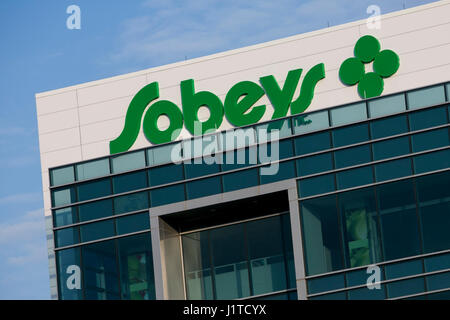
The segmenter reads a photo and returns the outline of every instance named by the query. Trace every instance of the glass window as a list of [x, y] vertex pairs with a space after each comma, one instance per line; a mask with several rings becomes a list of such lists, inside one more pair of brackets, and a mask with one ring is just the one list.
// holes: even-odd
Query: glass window
[[214, 134], [208, 134], [203, 136], [193, 138], [182, 141], [183, 149], [183, 159], [189, 159], [199, 157], [206, 155], [211, 155], [216, 153], [220, 151], [218, 135]]
[[70, 183], [75, 181], [74, 172], [73, 166], [68, 166], [62, 168], [54, 169], [50, 171], [51, 181], [51, 185], [53, 186], [65, 184]]
[[446, 91], [447, 101], [450, 101], [450, 83], [448, 84], [446, 84]]
[[406, 115], [400, 115], [398, 116], [390, 117], [388, 118], [371, 121], [370, 125], [371, 129], [371, 134], [373, 139], [377, 139], [404, 133], [408, 132], [408, 124]]
[[381, 230], [384, 258], [387, 261], [421, 254], [421, 246], [419, 236], [419, 230], [418, 221], [416, 213], [416, 203], [414, 195], [414, 188], [412, 180], [407, 180], [376, 186], [378, 203], [380, 212]]
[[373, 144], [373, 150], [374, 160], [380, 160], [399, 156], [407, 154], [410, 152], [410, 146], [408, 137], [401, 137], [399, 138], [382, 141]]
[[112, 199], [105, 199], [107, 200], [97, 201], [93, 202], [84, 204], [79, 206], [79, 213], [80, 221], [87, 221], [100, 218], [111, 216], [113, 215], [112, 203]]
[[339, 293], [334, 293], [322, 295], [314, 297], [308, 297], [308, 300], [346, 300], [347, 293], [345, 292], [337, 292]]
[[425, 291], [424, 282], [424, 278], [418, 277], [420, 278], [414, 278], [406, 280], [398, 281], [387, 284], [388, 294], [389, 298], [394, 298], [413, 294], [420, 293]]
[[338, 219], [336, 195], [300, 201], [301, 213], [301, 223], [303, 239], [303, 247], [305, 251], [306, 265], [306, 271], [307, 275], [314, 275], [338, 270], [343, 268], [343, 255], [341, 247], [340, 229]]
[[363, 102], [358, 103], [342, 107], [331, 109], [331, 122], [333, 126], [343, 125], [353, 123], [358, 121], [367, 120], [367, 115], [366, 104]]
[[432, 275], [426, 277], [427, 284], [427, 288], [429, 291], [433, 290], [448, 289], [450, 286], [450, 272], [446, 272], [446, 273]]
[[385, 267], [386, 279], [393, 279], [405, 277], [419, 274], [423, 273], [423, 268], [421, 259], [416, 259], [418, 260], [413, 260], [402, 262], [391, 264], [387, 264]]
[[[368, 278], [373, 274], [373, 270], [371, 271], [366, 268], [362, 268], [364, 269], [359, 269], [354, 271], [350, 271], [346, 273], [346, 277], [347, 287], [351, 287], [355, 286], [366, 285], [367, 283]], [[380, 281], [384, 281], [384, 271], [383, 273], [384, 268], [383, 266], [379, 266], [380, 270]], [[353, 294], [353, 296], [357, 296], [360, 294]], [[365, 292], [361, 292], [362, 295]], [[374, 289], [373, 289], [375, 291], [379, 291]]]
[[[178, 162], [181, 158], [181, 143], [174, 143], [176, 144], [171, 144], [153, 147], [147, 150], [148, 164], [150, 166], [154, 166], [173, 162], [177, 161]], [[174, 159], [171, 158], [174, 157]]]
[[120, 276], [122, 299], [139, 300], [156, 300], [154, 274], [152, 256], [151, 236], [149, 232], [144, 234], [121, 238], [118, 241], [118, 254], [120, 270]]
[[416, 174], [435, 170], [444, 169], [450, 167], [450, 149], [446, 149], [441, 151], [429, 153], [414, 157], [414, 169]]
[[[256, 295], [284, 290], [289, 288], [287, 287], [286, 268], [285, 245], [288, 245], [288, 250], [292, 251], [292, 244], [283, 242], [282, 227], [282, 221], [280, 216], [253, 221], [246, 224], [248, 248], [252, 278], [253, 295]], [[273, 236], [268, 237], [269, 234]]]
[[256, 135], [256, 130], [252, 127], [247, 127], [245, 128], [241, 128], [230, 130], [220, 133], [220, 139], [222, 150], [227, 150], [225, 151], [241, 148], [248, 146], [255, 145], [257, 140]]
[[276, 140], [282, 138], [292, 136], [291, 123], [290, 119], [285, 119], [283, 120], [279, 120], [264, 124], [256, 126], [257, 138], [259, 142], [266, 142], [272, 140]]
[[179, 185], [174, 185], [162, 188], [155, 189], [150, 191], [151, 205], [153, 207], [184, 201], [185, 199], [185, 191], [184, 184], [177, 184]]
[[143, 168], [146, 166], [145, 154], [144, 151], [140, 151], [136, 152], [128, 153], [121, 155], [112, 158], [112, 173], [119, 173], [136, 169]]
[[343, 273], [339, 274], [317, 278], [311, 279], [307, 281], [308, 291], [309, 294], [313, 294], [317, 293], [330, 291], [344, 288], [345, 286], [344, 274]]
[[80, 267], [80, 247], [77, 247], [64, 250], [58, 251], [54, 254], [56, 255], [59, 293], [59, 298], [62, 300], [80, 300], [83, 298], [82, 289], [82, 285], [80, 277], [73, 277], [74, 273], [78, 271]]
[[343, 171], [336, 174], [338, 189], [345, 189], [368, 184], [373, 183], [373, 174], [371, 165], [364, 167]]
[[183, 165], [179, 164], [178, 165], [170, 164], [172, 165], [167, 165], [159, 167], [156, 167], [149, 169], [149, 178], [151, 186], [155, 186], [169, 183], [185, 179], [184, 178], [183, 171]]
[[450, 253], [445, 253], [447, 254], [443, 254], [429, 257], [424, 259], [426, 272], [430, 272], [447, 269], [450, 269]]
[[60, 247], [69, 246], [74, 244], [79, 243], [79, 231], [77, 227], [73, 227], [75, 228], [68, 228], [62, 229], [55, 231], [55, 237], [56, 247]]
[[211, 259], [209, 241], [209, 232], [198, 232], [196, 233], [192, 233], [182, 236], [183, 255], [186, 289], [187, 298], [191, 300], [206, 299], [210, 300], [214, 299], [212, 281]]
[[104, 179], [96, 181], [84, 183], [77, 186], [78, 194], [78, 201], [83, 201], [102, 197], [107, 196], [111, 194], [111, 185], [109, 177], [108, 179]]
[[136, 193], [122, 196], [114, 198], [114, 208], [115, 214], [118, 214], [146, 209], [150, 207], [148, 199], [148, 191]]
[[92, 161], [76, 165], [77, 180], [83, 180], [100, 177], [105, 176], [110, 174], [109, 159], [101, 159], [99, 160]]
[[[251, 147], [249, 148], [245, 148], [232, 151], [228, 151], [222, 155], [223, 158], [222, 171], [225, 171], [237, 169], [250, 166], [250, 165], [254, 165], [258, 163], [258, 151], [257, 147]], [[264, 145], [259, 146], [260, 150], [260, 153], [264, 151], [271, 150]]]
[[88, 245], [82, 246], [83, 275], [85, 291], [85, 298], [89, 300], [115, 300], [120, 298], [119, 293], [119, 286], [118, 267], [116, 261], [116, 248], [114, 244], [114, 240], [109, 241], [105, 241]]
[[80, 226], [81, 240], [83, 242], [91, 241], [114, 236], [114, 219], [107, 220], [93, 223]]
[[121, 217], [116, 219], [116, 223], [117, 235], [121, 235], [140, 231], [150, 229], [150, 220], [149, 213], [143, 213], [141, 214], [137, 214]]
[[78, 221], [76, 210], [76, 207], [69, 207], [67, 208], [59, 209], [53, 211], [54, 221], [55, 227], [59, 227], [72, 224], [79, 222]]
[[375, 165], [375, 173], [377, 181], [383, 181], [412, 175], [411, 160], [407, 158], [386, 162]]
[[53, 199], [53, 206], [55, 207], [67, 205], [76, 202], [76, 200], [75, 191], [73, 187], [68, 187], [70, 188], [65, 188], [59, 189], [52, 191]]
[[433, 108], [425, 110], [414, 112], [409, 114], [409, 118], [411, 131], [414, 131], [442, 125], [447, 123], [447, 112], [445, 107], [438, 108]]
[[259, 167], [260, 180], [260, 184], [265, 184], [288, 179], [295, 177], [295, 163], [292, 159], [292, 161], [283, 162], [279, 163], [274, 163], [269, 166]]
[[196, 159], [193, 161], [185, 162], [184, 165], [185, 171], [185, 175], [186, 179], [194, 178], [220, 172], [220, 165], [213, 160], [215, 159], [209, 157], [206, 159], [202, 158]]
[[370, 140], [369, 139], [369, 133], [367, 124], [359, 124], [361, 125], [356, 125], [337, 129], [333, 130], [333, 141], [334, 147], [340, 147], [346, 145], [350, 145]]
[[375, 263], [381, 261], [378, 221], [378, 214], [377, 214], [373, 188], [366, 188], [339, 194], [338, 197], [341, 218], [343, 226], [344, 246], [346, 260], [346, 267], [351, 268], [363, 266]]
[[222, 192], [221, 181], [220, 175], [214, 177], [206, 178], [194, 181], [188, 182], [187, 181], [186, 186], [187, 196], [188, 200], [212, 195], [217, 194]]
[[450, 172], [445, 172], [421, 177], [417, 179], [417, 188], [420, 214], [421, 218], [424, 247], [424, 253], [445, 250], [450, 248], [450, 234], [447, 229], [450, 224]]
[[227, 192], [245, 188], [256, 186], [258, 185], [258, 175], [259, 169], [257, 168], [247, 170], [239, 171], [230, 174], [222, 175], [223, 181], [224, 192]]
[[367, 287], [365, 287], [348, 291], [348, 300], [382, 300], [386, 299], [385, 286], [384, 284], [381, 284], [379, 289], [377, 288], [370, 289]]
[[210, 231], [210, 235], [212, 258], [212, 262], [214, 266], [214, 274], [217, 300], [241, 298], [250, 295], [248, 263], [246, 249], [244, 243], [244, 223], [230, 226], [214, 229]]
[[293, 118], [294, 130], [294, 134], [301, 134], [328, 128], [330, 126], [329, 121], [328, 115], [328, 111], [320, 111], [322, 112], [310, 113], [312, 114], [303, 115]]
[[371, 161], [371, 154], [370, 145], [364, 145], [362, 146], [356, 147], [335, 151], [334, 155], [335, 157], [335, 163], [337, 169], [356, 165], [364, 163], [367, 163]]
[[292, 139], [285, 140], [277, 141], [271, 143], [258, 145], [258, 149], [259, 163], [267, 163], [271, 161], [293, 157], [294, 155], [293, 150]]
[[335, 185], [335, 178], [334, 174], [326, 174], [328, 175], [323, 175], [315, 177], [304, 179], [298, 181], [299, 197], [306, 197], [318, 194], [324, 193], [331, 192], [336, 190]]
[[406, 109], [405, 97], [404, 94], [399, 94], [397, 95], [376, 99], [368, 102], [370, 117], [373, 118], [401, 112], [405, 111]]
[[410, 109], [415, 109], [433, 105], [438, 104], [445, 102], [445, 98], [444, 85], [434, 87], [417, 90], [407, 93], [408, 107]]
[[436, 130], [415, 134], [411, 137], [413, 152], [418, 152], [426, 150], [431, 149], [447, 146], [450, 144], [449, 137], [449, 133], [448, 128], [444, 128]]
[[333, 169], [333, 162], [332, 153], [324, 153], [326, 154], [321, 154], [298, 159], [297, 162], [297, 172], [298, 176], [304, 176], [322, 172], [328, 171]]
[[113, 189], [114, 193], [121, 193], [136, 190], [142, 189], [147, 187], [147, 171], [139, 171], [135, 172], [116, 176], [112, 178], [113, 184]]
[[318, 133], [299, 137], [294, 140], [296, 155], [302, 155], [316, 152], [324, 150], [331, 148], [330, 132], [322, 132]]

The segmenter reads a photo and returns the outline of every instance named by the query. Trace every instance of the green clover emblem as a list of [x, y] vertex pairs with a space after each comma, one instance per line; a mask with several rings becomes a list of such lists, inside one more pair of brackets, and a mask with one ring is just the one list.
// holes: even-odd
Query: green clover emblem
[[[354, 49], [354, 56], [345, 60], [340, 67], [339, 76], [342, 82], [347, 85], [352, 86], [358, 83], [358, 92], [362, 99], [380, 96], [384, 89], [384, 82], [383, 78], [387, 78], [396, 73], [400, 66], [399, 57], [393, 50], [384, 50], [380, 51], [381, 47], [379, 41], [373, 36], [367, 35], [360, 38], [357, 42]], [[366, 73], [364, 65], [373, 62], [373, 72]]]

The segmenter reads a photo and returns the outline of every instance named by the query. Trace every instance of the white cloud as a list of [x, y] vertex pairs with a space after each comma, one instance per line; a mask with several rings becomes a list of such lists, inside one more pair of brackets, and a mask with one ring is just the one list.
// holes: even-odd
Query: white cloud
[[33, 240], [45, 238], [45, 220], [44, 216], [43, 209], [36, 209], [38, 210], [29, 211], [17, 219], [13, 222], [1, 223], [0, 226], [0, 246], [11, 244], [18, 245], [22, 244], [33, 243]]
[[270, 0], [263, 0], [255, 2], [232, 0], [226, 2], [222, 1], [203, 0], [199, 1], [169, 1], [159, 2], [148, 0], [142, 3], [142, 15], [123, 21], [118, 40], [119, 48], [110, 55], [108, 62], [117, 64], [130, 63], [136, 64], [159, 65], [182, 60], [186, 57], [191, 58], [216, 52], [258, 43], [308, 31], [326, 26], [328, 21], [332, 23], [342, 22], [349, 17], [357, 15], [364, 16], [366, 7], [364, 3], [370, 1], [332, 0], [309, 0], [305, 1], [285, 0], [276, 1]]
[[10, 195], [0, 197], [0, 205], [7, 204], [17, 204], [27, 202], [27, 203], [41, 201], [42, 199], [42, 194], [38, 192], [31, 192], [27, 193], [23, 193]]

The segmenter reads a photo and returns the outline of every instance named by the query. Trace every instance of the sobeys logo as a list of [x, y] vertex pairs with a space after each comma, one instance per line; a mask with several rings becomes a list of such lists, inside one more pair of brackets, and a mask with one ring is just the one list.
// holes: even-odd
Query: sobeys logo
[[[345, 60], [340, 67], [339, 74], [341, 81], [345, 84], [351, 86], [358, 84], [358, 90], [359, 94], [363, 99], [380, 96], [384, 89], [384, 82], [383, 78], [387, 78], [396, 73], [399, 68], [399, 57], [393, 50], [384, 50], [380, 51], [381, 47], [379, 41], [373, 36], [367, 35], [360, 38], [357, 42], [354, 48], [354, 56]], [[365, 73], [365, 64], [373, 62], [373, 72]]]
[[[259, 79], [261, 85], [250, 81], [241, 81], [230, 88], [223, 103], [217, 95], [208, 91], [195, 92], [194, 79], [185, 80], [180, 83], [182, 109], [170, 101], [162, 100], [152, 103], [144, 115], [144, 112], [148, 105], [159, 98], [159, 82], [153, 82], [145, 86], [134, 96], [127, 110], [124, 127], [119, 137], [110, 142], [110, 153], [113, 154], [127, 151], [134, 143], [138, 136], [143, 115], [143, 132], [148, 141], [154, 144], [160, 144], [175, 140], [179, 135], [183, 126], [193, 135], [202, 135], [218, 129], [222, 123], [224, 114], [231, 125], [238, 127], [257, 123], [263, 116], [266, 110], [266, 105], [255, 106], [256, 102], [266, 93], [274, 109], [272, 120], [287, 116], [289, 108], [292, 115], [304, 112], [310, 105], [312, 101], [316, 84], [325, 77], [324, 63], [320, 63], [311, 68], [305, 75], [301, 85], [299, 97], [293, 102], [293, 97], [303, 70], [299, 68], [288, 72], [283, 88], [279, 86], [274, 76], [270, 75]], [[208, 108], [210, 115], [208, 120], [200, 122], [198, 118], [198, 110], [204, 106]], [[157, 121], [162, 116], [168, 117], [170, 124], [168, 128], [164, 130], [158, 129]], [[196, 130], [199, 126], [199, 122], [201, 130]]]
[[[305, 75], [300, 88], [300, 93], [297, 99], [292, 101], [300, 79], [303, 69], [290, 70], [281, 89], [273, 75], [265, 76], [259, 79], [260, 84], [249, 81], [243, 81], [236, 84], [227, 92], [224, 102], [214, 93], [207, 91], [195, 92], [195, 85], [192, 79], [181, 81], [180, 85], [182, 109], [169, 100], [154, 101], [159, 99], [159, 82], [152, 82], [140, 90], [133, 98], [126, 113], [125, 124], [120, 136], [110, 142], [110, 153], [113, 154], [127, 151], [134, 143], [138, 136], [142, 122], [143, 132], [147, 140], [155, 145], [172, 141], [178, 138], [183, 126], [194, 136], [212, 132], [218, 129], [222, 123], [225, 115], [229, 123], [236, 127], [254, 124], [261, 120], [267, 110], [265, 105], [254, 106], [263, 95], [267, 95], [274, 109], [272, 119], [286, 117], [289, 109], [292, 115], [302, 113], [309, 107], [312, 101], [317, 83], [325, 77], [325, 69], [324, 64], [320, 63], [311, 68]], [[377, 39], [372, 36], [363, 36], [357, 42], [354, 49], [355, 56], [344, 61], [340, 67], [339, 74], [341, 81], [345, 84], [350, 86], [358, 84], [358, 92], [363, 99], [381, 95], [384, 88], [384, 78], [390, 77], [399, 69], [399, 56], [391, 50], [380, 51], [380, 44]], [[207, 107], [210, 113], [208, 120], [200, 122], [198, 118], [199, 107]], [[160, 129], [157, 124], [158, 120], [161, 116], [166, 116], [169, 120], [169, 127], [164, 130]], [[373, 61], [373, 72], [365, 73], [365, 65]]]

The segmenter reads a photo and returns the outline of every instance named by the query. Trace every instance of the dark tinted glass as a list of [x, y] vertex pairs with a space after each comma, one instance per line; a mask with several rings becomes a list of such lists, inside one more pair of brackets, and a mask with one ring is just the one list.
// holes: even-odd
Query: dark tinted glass
[[55, 227], [59, 227], [75, 223], [79, 222], [78, 221], [77, 214], [76, 210], [77, 211], [76, 207], [70, 207], [61, 209], [57, 210], [54, 210], [53, 213]]
[[306, 197], [318, 194], [324, 193], [331, 192], [336, 190], [335, 185], [335, 179], [334, 174], [328, 174], [320, 176], [309, 178], [298, 181], [298, 188], [300, 197]]
[[407, 115], [399, 115], [401, 116], [396, 116], [378, 120], [373, 121], [370, 123], [372, 139], [376, 139], [399, 134], [406, 133], [408, 129]]
[[407, 158], [386, 162], [375, 165], [375, 173], [377, 181], [383, 181], [412, 175], [411, 160]]
[[344, 235], [344, 247], [346, 259], [346, 268], [352, 268], [367, 265], [381, 261], [381, 244], [379, 238], [378, 215], [376, 209], [376, 205], [374, 197], [374, 188], [366, 188], [338, 194], [338, 199], [342, 224], [344, 228], [343, 237]]
[[261, 185], [262, 184], [270, 183], [287, 179], [294, 178], [295, 176], [295, 160], [285, 162], [277, 163], [273, 163], [272, 166], [266, 166], [259, 169]]
[[172, 164], [170, 165], [166, 165], [164, 166], [151, 168], [149, 171], [149, 178], [151, 186], [155, 186], [169, 183], [181, 180], [183, 180], [183, 165], [176, 165]]
[[220, 176], [214, 176], [216, 177], [206, 178], [186, 183], [186, 189], [188, 200], [212, 195], [222, 192], [221, 181]]
[[[184, 163], [185, 173], [186, 179], [199, 177], [202, 176], [220, 172], [220, 165], [212, 161], [215, 158], [207, 158], [207, 160], [205, 161], [210, 161], [210, 163], [204, 161], [203, 159], [197, 159], [191, 160], [191, 163]], [[195, 161], [201, 162], [198, 160], [202, 160], [202, 162], [200, 163], [196, 163]]]
[[121, 217], [116, 219], [116, 224], [117, 234], [120, 235], [150, 229], [149, 214], [147, 213], [141, 213], [143, 214], [138, 214]]
[[306, 269], [307, 275], [312, 275], [324, 273], [342, 269], [343, 265], [343, 256], [340, 238], [340, 229], [338, 219], [336, 195], [300, 201], [301, 213], [301, 221], [303, 240], [303, 247], [305, 252], [306, 264]]
[[334, 154], [336, 167], [337, 169], [341, 168], [369, 162], [371, 161], [371, 154], [370, 145], [362, 145], [364, 146], [355, 147], [336, 151]]
[[116, 249], [114, 244], [114, 240], [87, 245], [82, 247], [83, 275], [83, 283], [85, 290], [85, 298], [91, 300], [112, 300], [119, 299], [119, 286], [118, 267], [116, 261]]
[[312, 294], [329, 291], [344, 288], [345, 286], [344, 273], [312, 279], [307, 281], [308, 290], [308, 294]]
[[383, 245], [384, 260], [392, 260], [417, 255], [421, 253], [418, 221], [416, 213], [416, 204], [414, 196], [414, 188], [412, 180], [407, 180], [381, 185], [377, 187], [377, 196], [380, 213], [382, 241]]
[[255, 168], [250, 170], [239, 171], [234, 173], [228, 174], [222, 176], [223, 178], [224, 192], [227, 192], [245, 188], [252, 187], [258, 185], [258, 173], [259, 169]]
[[369, 184], [373, 182], [373, 175], [371, 166], [366, 166], [368, 167], [364, 167], [348, 170], [343, 171], [336, 174], [337, 182], [338, 189], [343, 189], [355, 187], [357, 186]]
[[367, 124], [360, 124], [333, 130], [333, 143], [334, 147], [338, 147], [357, 143], [369, 140], [369, 133]]
[[115, 235], [114, 228], [114, 219], [104, 221], [92, 223], [80, 226], [81, 240], [83, 242], [98, 240], [98, 239], [111, 237]]
[[151, 203], [152, 207], [173, 203], [185, 200], [185, 193], [184, 184], [180, 184], [161, 188], [155, 189], [150, 191]]
[[79, 213], [80, 221], [86, 221], [114, 215], [113, 214], [112, 203], [112, 199], [105, 199], [107, 200], [97, 201], [85, 204], [79, 206]]
[[79, 243], [79, 232], [78, 227], [73, 227], [75, 228], [68, 228], [62, 229], [55, 231], [55, 242], [57, 247], [62, 247], [72, 245], [78, 243]]
[[447, 229], [450, 224], [450, 172], [445, 172], [437, 174], [421, 177], [417, 179], [418, 196], [422, 227], [425, 254], [426, 253], [443, 250], [450, 248], [450, 234]]
[[83, 298], [82, 292], [81, 279], [76, 279], [73, 281], [69, 281], [71, 288], [67, 284], [69, 279], [72, 275], [80, 266], [80, 247], [75, 247], [77, 248], [72, 248], [55, 252], [56, 259], [57, 263], [57, 267], [59, 294], [59, 299], [64, 300], [79, 300]]
[[429, 153], [417, 156], [414, 157], [414, 167], [415, 173], [421, 173], [435, 170], [444, 169], [450, 167], [450, 149], [446, 149], [441, 151]]
[[296, 154], [299, 155], [307, 154], [324, 150], [331, 148], [330, 132], [326, 131], [328, 132], [323, 132], [299, 137], [294, 140]]
[[114, 193], [119, 193], [146, 188], [147, 186], [147, 171], [140, 171], [136, 172], [122, 175], [113, 177], [113, 185]]
[[78, 201], [83, 201], [103, 197], [111, 194], [111, 185], [109, 179], [105, 179], [81, 184], [77, 187], [78, 193]]
[[374, 160], [380, 160], [399, 156], [407, 154], [410, 152], [409, 137], [401, 137], [396, 139], [381, 141], [373, 144], [373, 148]]
[[413, 152], [418, 152], [426, 150], [431, 149], [447, 146], [449, 145], [449, 133], [448, 128], [442, 128], [444, 129], [435, 130], [412, 135], [411, 139], [412, 143]]
[[333, 169], [333, 162], [332, 153], [324, 153], [326, 154], [321, 154], [313, 156], [302, 158], [297, 160], [297, 172], [298, 176], [304, 176], [317, 173], [328, 171]]
[[412, 131], [423, 129], [440, 125], [447, 123], [447, 116], [445, 107], [438, 108], [433, 108], [412, 113], [409, 116], [410, 123], [410, 127]]
[[129, 212], [141, 210], [149, 208], [148, 193], [146, 190], [145, 192], [141, 192], [122, 196], [114, 198], [114, 208], [115, 214], [119, 214]]
[[139, 300], [152, 300], [156, 299], [154, 274], [152, 256], [151, 237], [149, 232], [144, 234], [122, 238], [117, 241], [118, 247], [118, 257], [119, 261], [122, 299]]

